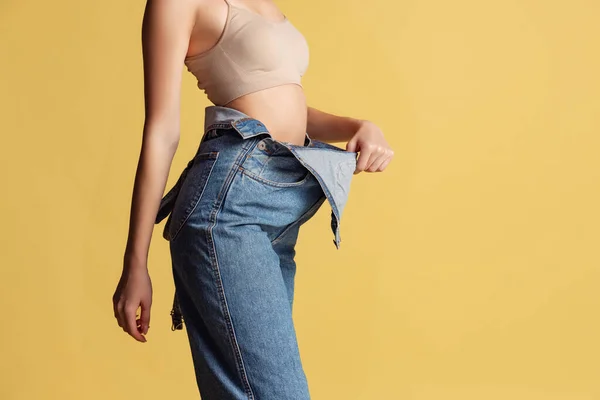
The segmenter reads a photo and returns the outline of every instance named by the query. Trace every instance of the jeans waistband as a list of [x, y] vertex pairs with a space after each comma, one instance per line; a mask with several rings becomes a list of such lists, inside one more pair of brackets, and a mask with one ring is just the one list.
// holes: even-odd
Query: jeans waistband
[[[204, 131], [204, 136], [212, 128], [221, 125], [227, 125], [236, 129], [244, 139], [264, 134], [268, 135], [273, 139], [270, 133], [263, 122], [240, 111], [232, 108], [221, 106], [212, 105], [205, 108]], [[313, 141], [305, 131], [304, 147], [310, 147]], [[289, 143], [281, 142], [290, 145]]]
[[[347, 200], [351, 180], [357, 161], [357, 152], [349, 152], [324, 142], [312, 140], [306, 135], [308, 145], [302, 146], [285, 143], [284, 144], [300, 162], [304, 166], [315, 175], [332, 207], [331, 220], [331, 227], [335, 237], [333, 241], [338, 249], [341, 241], [339, 226], [343, 209]], [[263, 123], [235, 109], [219, 106], [207, 106], [206, 110], [205, 129], [204, 135], [214, 126], [220, 124], [231, 126], [245, 138], [254, 137], [263, 134], [270, 135]], [[161, 200], [155, 223], [158, 223], [169, 214], [177, 196], [180, 187], [194, 159], [191, 159], [175, 184]]]
[[[331, 228], [334, 235], [333, 243], [338, 249], [341, 241], [340, 232], [341, 215], [348, 197], [352, 177], [356, 166], [357, 158], [357, 152], [348, 152], [331, 144], [316, 140], [312, 140], [306, 132], [304, 146], [300, 146], [282, 142], [299, 161], [306, 168], [315, 176], [331, 206]], [[232, 127], [245, 139], [262, 135], [267, 135], [275, 141], [264, 124], [260, 121], [236, 109], [220, 106], [207, 106], [205, 110], [204, 133], [203, 138], [212, 129], [219, 126], [224, 127]], [[156, 224], [170, 214], [183, 181], [194, 160], [192, 159], [188, 163], [175, 184], [161, 200], [155, 221]], [[176, 293], [171, 311], [173, 331], [182, 329], [183, 321]], [[163, 235], [168, 240], [165, 227]]]

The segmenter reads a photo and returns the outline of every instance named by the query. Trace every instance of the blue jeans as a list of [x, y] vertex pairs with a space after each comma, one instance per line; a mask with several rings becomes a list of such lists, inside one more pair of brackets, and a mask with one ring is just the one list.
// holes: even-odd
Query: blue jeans
[[205, 110], [204, 134], [197, 151], [175, 184], [163, 198], [156, 219], [157, 224], [169, 215], [162, 236], [169, 241], [175, 290], [172, 314], [173, 330], [182, 328], [185, 321], [198, 387], [203, 400], [310, 400], [307, 381], [301, 362], [292, 315], [295, 270], [295, 248], [300, 226], [311, 218], [327, 198], [331, 206], [331, 227], [337, 249], [340, 244], [340, 220], [356, 165], [357, 154], [311, 138], [306, 133], [304, 147], [274, 140], [263, 123], [235, 109], [219, 106], [208, 106]]

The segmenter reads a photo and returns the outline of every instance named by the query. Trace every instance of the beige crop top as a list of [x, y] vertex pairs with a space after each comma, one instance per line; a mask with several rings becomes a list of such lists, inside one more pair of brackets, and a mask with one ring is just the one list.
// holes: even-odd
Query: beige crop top
[[309, 55], [308, 45], [304, 37], [287, 18], [277, 21], [269, 19], [253, 11], [230, 4], [228, 0], [224, 0], [227, 4], [227, 18], [222, 32], [216, 44], [208, 50], [196, 55], [186, 57], [184, 62], [187, 68], [197, 79], [197, 86], [205, 92], [209, 100], [216, 105], [223, 106], [243, 95], [264, 89], [289, 83], [293, 83], [302, 86], [301, 79], [308, 67]]

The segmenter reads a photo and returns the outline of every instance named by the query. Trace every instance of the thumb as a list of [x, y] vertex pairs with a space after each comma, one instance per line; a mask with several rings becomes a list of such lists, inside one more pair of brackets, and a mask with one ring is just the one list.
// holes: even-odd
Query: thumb
[[147, 334], [149, 328], [150, 318], [150, 310], [151, 306], [150, 301], [146, 300], [141, 301], [141, 314], [140, 319], [141, 331], [143, 334]]
[[356, 152], [356, 147], [357, 147], [355, 139], [351, 139], [351, 140], [347, 142], [346, 147], [346, 151], [352, 152]]

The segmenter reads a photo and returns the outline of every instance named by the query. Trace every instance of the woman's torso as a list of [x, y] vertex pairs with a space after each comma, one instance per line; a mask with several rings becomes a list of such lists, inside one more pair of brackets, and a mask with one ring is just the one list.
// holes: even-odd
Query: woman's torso
[[[301, 86], [295, 83], [285, 83], [244, 94], [223, 105], [240, 111], [263, 122], [275, 140], [301, 145], [304, 143], [307, 120], [307, 105], [304, 92]], [[279, 24], [291, 24], [270, 0], [255, 1], [248, 6], [243, 0], [197, 0], [196, 23], [191, 35], [186, 60], [202, 54], [206, 54], [213, 49], [220, 39], [231, 13], [241, 14], [241, 18], [245, 18], [259, 24], [272, 25], [274, 29], [279, 29]], [[284, 29], [296, 29], [287, 25]]]

